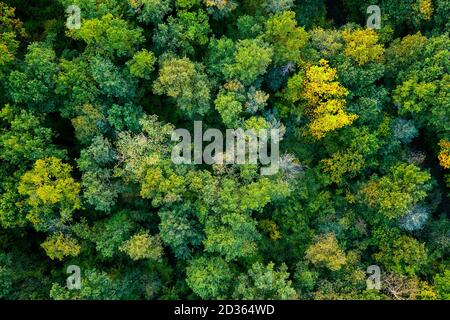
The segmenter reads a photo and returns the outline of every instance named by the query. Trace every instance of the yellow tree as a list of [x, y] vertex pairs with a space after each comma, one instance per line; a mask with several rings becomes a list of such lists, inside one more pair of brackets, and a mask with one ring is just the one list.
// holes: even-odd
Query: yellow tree
[[341, 269], [347, 262], [347, 258], [344, 251], [340, 248], [336, 236], [332, 233], [322, 235], [317, 237], [314, 244], [310, 245], [306, 251], [306, 258], [312, 263], [317, 266], [325, 267], [332, 271], [337, 271]]
[[343, 127], [349, 125], [359, 117], [356, 115], [347, 113], [345, 109], [346, 103], [345, 98], [348, 93], [347, 89], [342, 86], [337, 80], [336, 69], [329, 67], [328, 62], [322, 58], [319, 65], [312, 66], [307, 69], [303, 86], [303, 98], [307, 101], [306, 112], [307, 116], [311, 119], [309, 126], [309, 132], [317, 140], [321, 139], [329, 132]]
[[40, 159], [35, 162], [32, 170], [28, 171], [21, 177], [18, 188], [19, 193], [26, 197], [25, 203], [28, 210], [27, 219], [31, 221], [37, 230], [45, 230], [50, 228], [56, 223], [64, 223], [72, 220], [72, 213], [76, 210], [81, 208], [81, 203], [79, 195], [80, 191], [80, 184], [71, 177], [71, 166], [54, 157], [48, 157], [50, 158]]
[[369, 62], [381, 62], [383, 58], [384, 50], [383, 46], [380, 44], [378, 44], [378, 34], [374, 31], [370, 29], [361, 29], [352, 31], [347, 30], [342, 33], [343, 38], [345, 43], [345, 49], [344, 51], [345, 55], [351, 58], [357, 62], [360, 66], [364, 65]]
[[450, 169], [450, 142], [444, 139], [442, 139], [439, 144], [439, 145], [441, 148], [440, 152], [438, 156], [439, 162], [440, 160], [440, 165], [445, 169]]
[[80, 251], [80, 247], [75, 239], [74, 239], [68, 235], [64, 235], [63, 233], [57, 233], [49, 236], [45, 242], [40, 245], [45, 250], [47, 254], [52, 260], [56, 259], [61, 260], [67, 256], [77, 256]]

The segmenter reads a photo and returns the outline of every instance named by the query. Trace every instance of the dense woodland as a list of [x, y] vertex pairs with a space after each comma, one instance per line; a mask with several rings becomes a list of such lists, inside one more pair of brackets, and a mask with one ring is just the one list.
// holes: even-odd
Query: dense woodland
[[[147, 0], [1, 0], [0, 11], [0, 299], [450, 299], [450, 38], [450, 0]], [[280, 170], [276, 175], [262, 176], [257, 165], [175, 165], [171, 160], [171, 132], [176, 128], [192, 129], [194, 120], [202, 120], [204, 128], [277, 128], [282, 132]], [[66, 285], [68, 265], [78, 265], [81, 270], [81, 290], [69, 290]], [[381, 268], [381, 290], [367, 289], [367, 268], [373, 264]], [[381, 7], [381, 29], [366, 28], [368, 5]], [[81, 11], [81, 28], [67, 28], [68, 6], [77, 5]]]

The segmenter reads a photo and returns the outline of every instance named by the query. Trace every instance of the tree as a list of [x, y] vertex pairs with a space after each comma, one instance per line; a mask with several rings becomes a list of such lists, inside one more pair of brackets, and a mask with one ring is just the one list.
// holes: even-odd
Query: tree
[[431, 188], [430, 181], [431, 177], [429, 173], [423, 172], [417, 167], [411, 164], [407, 165], [402, 163], [391, 168], [389, 174], [380, 178], [376, 175], [372, 176], [370, 181], [366, 183], [360, 191], [363, 200], [369, 207], [373, 208], [379, 213], [383, 215], [388, 219], [392, 219], [404, 216], [412, 207], [427, 196], [427, 191]]
[[194, 259], [190, 261], [188, 266], [186, 269], [186, 282], [193, 292], [203, 299], [221, 299], [228, 297], [228, 291], [230, 290], [233, 278], [233, 273], [226, 261], [218, 257], [207, 257], [203, 256]]
[[137, 225], [129, 218], [129, 212], [123, 210], [116, 213], [110, 217], [105, 219], [96, 221], [92, 227], [88, 226], [85, 222], [78, 225], [77, 226], [74, 231], [80, 237], [91, 241], [95, 244], [95, 248], [101, 257], [106, 258], [111, 258], [119, 253], [119, 249], [132, 235]]
[[91, 105], [101, 97], [101, 93], [95, 81], [90, 73], [90, 64], [87, 57], [78, 57], [71, 60], [65, 59], [61, 59], [59, 66], [59, 72], [55, 80], [55, 94], [64, 98], [61, 112], [64, 117], [72, 117], [80, 115], [84, 105]]
[[217, 19], [221, 19], [230, 15], [231, 12], [235, 9], [236, 9], [237, 5], [234, 0], [225, 0], [219, 1], [209, 0], [205, 0], [204, 2], [207, 8], [208, 13], [212, 15], [213, 18]]
[[203, 243], [205, 247], [205, 251], [213, 253], [218, 253], [224, 255], [226, 261], [232, 261], [238, 259], [238, 258], [249, 257], [256, 254], [257, 248], [256, 242], [261, 237], [256, 228], [256, 221], [246, 215], [234, 213], [230, 213], [223, 216], [220, 220], [211, 218], [207, 221], [205, 228], [206, 237]]
[[294, 6], [294, 1], [292, 0], [266, 0], [263, 5], [263, 6], [268, 12], [277, 13], [288, 11], [290, 9]]
[[130, 98], [134, 96], [134, 83], [133, 79], [125, 74], [111, 62], [112, 61], [99, 56], [96, 56], [90, 59], [90, 68], [92, 77], [96, 81], [101, 92], [108, 97], [126, 98]]
[[314, 49], [321, 52], [325, 59], [330, 59], [336, 57], [342, 49], [344, 45], [342, 37], [342, 33], [337, 30], [331, 29], [325, 29], [318, 27], [308, 32], [310, 39], [311, 43]]
[[445, 169], [450, 169], [450, 142], [449, 142], [445, 140], [441, 140], [439, 144], [439, 145], [441, 148], [441, 150], [438, 156], [439, 162], [440, 160], [440, 165]]
[[370, 29], [361, 29], [352, 31], [346, 30], [342, 33], [342, 37], [344, 41], [345, 45], [344, 51], [345, 55], [351, 58], [360, 65], [364, 65], [369, 62], [380, 62], [383, 57], [384, 49], [382, 45], [378, 44], [378, 36], [376, 32]]
[[119, 248], [119, 250], [129, 255], [131, 259], [136, 260], [149, 258], [155, 260], [161, 259], [162, 253], [162, 248], [159, 236], [152, 236], [146, 231], [141, 231], [133, 236], [122, 244]]
[[440, 298], [444, 300], [448, 300], [450, 297], [450, 272], [448, 269], [443, 272], [443, 274], [436, 274], [433, 280], [434, 280], [434, 286], [436, 289], [438, 293]]
[[143, 30], [139, 27], [133, 28], [128, 21], [115, 17], [111, 13], [107, 13], [100, 18], [86, 19], [81, 25], [81, 29], [72, 29], [67, 32], [69, 36], [76, 40], [83, 40], [92, 51], [111, 56], [118, 56], [116, 57], [130, 56], [135, 53], [136, 47], [144, 42]]
[[400, 222], [400, 226], [404, 229], [408, 231], [413, 231], [420, 230], [428, 220], [430, 214], [430, 210], [428, 207], [421, 205], [416, 205], [414, 208], [409, 211], [406, 215], [401, 218]]
[[339, 271], [347, 262], [346, 256], [340, 247], [334, 234], [326, 234], [316, 238], [315, 243], [308, 248], [306, 252], [306, 259], [312, 263], [317, 266], [322, 266], [327, 268], [332, 271]]
[[360, 153], [351, 151], [344, 153], [340, 152], [334, 153], [331, 159], [324, 159], [320, 161], [324, 164], [324, 171], [330, 175], [332, 181], [336, 183], [341, 183], [344, 175], [348, 174], [349, 177], [353, 177], [357, 175], [364, 167], [365, 163], [364, 158]]
[[[393, 92], [393, 99], [395, 103], [399, 108], [399, 114], [411, 116], [420, 127], [424, 126], [436, 134], [439, 138], [445, 138], [448, 127], [447, 121], [443, 120], [449, 117], [449, 112], [447, 106], [449, 101], [448, 90], [449, 77], [447, 72], [448, 64], [444, 57], [448, 54], [445, 48], [449, 46], [450, 41], [449, 37], [444, 35], [427, 39], [418, 34], [413, 37], [406, 37], [399, 43], [393, 46], [391, 56], [396, 58], [399, 54], [404, 53], [397, 47], [404, 46], [410, 48], [406, 53], [406, 57], [401, 60], [405, 70], [398, 73], [396, 81], [397, 86]], [[414, 49], [418, 50], [419, 54], [413, 54], [409, 52]], [[414, 46], [410, 43], [414, 41], [419, 41]], [[394, 62], [390, 63], [394, 66], [398, 64]]]
[[116, 300], [121, 297], [117, 294], [117, 285], [112, 280], [110, 276], [105, 272], [94, 269], [89, 269], [84, 272], [81, 278], [81, 290], [70, 290], [62, 286], [58, 283], [53, 283], [50, 292], [50, 297], [55, 300], [100, 300], [98, 299], [107, 300]]
[[61, 233], [57, 233], [49, 237], [46, 241], [41, 244], [41, 247], [45, 250], [47, 254], [52, 260], [56, 259], [61, 260], [67, 256], [77, 256], [80, 251], [80, 247], [75, 239], [67, 235]]
[[190, 206], [186, 205], [181, 207], [176, 207], [171, 210], [161, 210], [158, 214], [161, 219], [159, 226], [161, 240], [164, 244], [169, 246], [173, 251], [177, 259], [186, 259], [191, 258], [192, 252], [201, 244], [204, 237], [199, 223], [195, 218], [193, 210]]
[[139, 123], [141, 118], [144, 114], [142, 108], [131, 103], [126, 103], [123, 105], [113, 104], [106, 112], [108, 121], [110, 126], [114, 128], [115, 130], [120, 131], [128, 130], [132, 132], [137, 132], [141, 130], [141, 124]]
[[147, 23], [157, 24], [162, 22], [164, 16], [170, 11], [171, 7], [171, 2], [167, 0], [131, 0], [129, 2], [132, 9], [138, 16], [138, 20]]
[[36, 161], [38, 159], [51, 156], [64, 157], [64, 151], [57, 148], [52, 142], [54, 135], [51, 129], [44, 126], [44, 117], [25, 110], [20, 110], [7, 105], [0, 111], [0, 117], [4, 122], [4, 128], [0, 134], [0, 153], [1, 159], [10, 163], [16, 166], [24, 167], [25, 164]]
[[286, 264], [282, 264], [278, 270], [274, 270], [274, 263], [270, 263], [266, 266], [258, 262], [252, 265], [247, 274], [241, 274], [238, 279], [238, 284], [232, 296], [236, 299], [255, 300], [287, 300], [296, 298], [296, 292], [292, 287], [292, 283], [289, 279], [288, 281], [289, 275]]
[[258, 17], [253, 16], [249, 15], [241, 15], [237, 20], [236, 24], [237, 30], [228, 36], [234, 39], [253, 39], [259, 37], [263, 33], [263, 29], [262, 20]]
[[266, 29], [264, 35], [264, 39], [270, 44], [271, 44], [274, 50], [273, 59], [274, 64], [278, 66], [284, 65], [290, 62], [295, 64], [301, 62], [301, 51], [305, 46], [308, 40], [308, 33], [302, 28], [297, 26], [297, 22], [295, 19], [295, 13], [292, 11], [284, 11], [274, 15], [274, 16], [268, 19], [266, 23]]
[[220, 79], [224, 78], [224, 66], [233, 63], [234, 54], [235, 50], [235, 45], [232, 39], [230, 39], [224, 36], [219, 39], [211, 38], [209, 43], [208, 50], [207, 63], [208, 71]]
[[320, 65], [309, 67], [306, 71], [306, 76], [303, 85], [302, 97], [308, 103], [306, 107], [306, 114], [311, 118], [311, 122], [308, 127], [311, 135], [318, 140], [323, 138], [327, 133], [351, 124], [359, 117], [353, 114], [348, 114], [345, 110], [345, 102], [344, 98], [348, 94], [348, 90], [341, 86], [336, 79], [336, 70], [329, 67], [327, 60], [321, 60]]
[[208, 21], [208, 16], [204, 10], [199, 9], [195, 12], [193, 12], [182, 10], [178, 11], [176, 16], [171, 16], [167, 19], [167, 23], [159, 24], [158, 28], [153, 37], [153, 41], [159, 52], [161, 52], [169, 50], [175, 53], [194, 55], [196, 47], [206, 45], [208, 42], [208, 35], [211, 31]]
[[380, 252], [374, 254], [374, 258], [385, 266], [388, 270], [400, 274], [411, 275], [417, 274], [420, 269], [427, 261], [427, 251], [424, 244], [409, 236], [400, 236], [391, 243], [382, 243]]
[[28, 221], [26, 218], [26, 211], [20, 203], [21, 197], [18, 191], [17, 191], [19, 172], [14, 174], [14, 176], [9, 178], [3, 178], [4, 174], [2, 174], [2, 179], [0, 187], [1, 192], [0, 203], [0, 223], [3, 228], [9, 228], [22, 227], [26, 225]]
[[237, 128], [239, 124], [240, 115], [243, 110], [243, 106], [241, 102], [237, 98], [235, 92], [226, 92], [222, 91], [217, 97], [214, 103], [216, 109], [222, 117], [222, 122], [230, 128]]
[[154, 65], [156, 61], [155, 55], [150, 51], [150, 52], [143, 48], [142, 50], [134, 54], [131, 60], [127, 62], [130, 72], [134, 76], [140, 78], [149, 79], [151, 73], [154, 69]]
[[177, 58], [169, 58], [163, 61], [159, 73], [159, 75], [153, 86], [154, 93], [159, 95], [164, 94], [174, 99], [177, 105], [187, 116], [192, 117], [197, 114], [203, 115], [208, 111], [210, 100], [210, 85], [205, 74], [204, 75], [202, 66], [194, 63], [187, 58]]
[[418, 294], [419, 288], [419, 283], [417, 279], [392, 273], [388, 273], [384, 278], [383, 285], [384, 292], [385, 291], [396, 300], [400, 300], [409, 299], [414, 300]]
[[115, 169], [115, 174], [127, 181], [132, 181], [136, 183], [143, 183], [148, 169], [155, 169], [155, 165], [162, 159], [167, 159], [171, 155], [170, 143], [171, 135], [174, 129], [172, 125], [159, 122], [157, 115], [145, 115], [139, 120], [142, 130], [139, 134], [126, 131], [119, 133], [115, 145], [118, 157], [122, 160], [121, 166]]
[[100, 107], [89, 104], [86, 104], [79, 107], [79, 115], [72, 119], [71, 121], [75, 131], [75, 136], [81, 144], [87, 144], [91, 143], [93, 139], [97, 136], [99, 132], [103, 134], [106, 130], [106, 119], [103, 113], [101, 112]]
[[94, 171], [87, 171], [82, 175], [81, 186], [83, 190], [83, 196], [87, 203], [94, 207], [98, 211], [110, 212], [116, 201], [121, 187], [113, 181], [113, 174], [112, 170], [104, 168], [100, 168]]
[[81, 186], [83, 190], [83, 197], [86, 202], [97, 210], [106, 212], [110, 212], [116, 201], [120, 191], [120, 187], [113, 177], [113, 170], [108, 167], [117, 159], [117, 155], [110, 142], [102, 136], [98, 136], [93, 139], [91, 146], [80, 151], [80, 157], [78, 160], [78, 166], [82, 172]]
[[15, 8], [10, 7], [2, 2], [0, 5], [1, 18], [0, 19], [0, 53], [1, 51], [0, 60], [0, 80], [2, 79], [10, 64], [14, 61], [15, 55], [19, 46], [19, 42], [17, 38], [25, 36], [25, 29], [23, 28], [23, 24], [19, 19], [15, 18]]
[[58, 66], [56, 60], [56, 55], [53, 49], [46, 46], [45, 44], [36, 42], [29, 45], [25, 58], [25, 62], [21, 70], [15, 70], [10, 73], [8, 78], [7, 85], [9, 95], [14, 103], [21, 104], [42, 112], [50, 112], [55, 110], [55, 101], [53, 95], [53, 91], [55, 86], [54, 79], [58, 71]]
[[79, 183], [74, 180], [71, 175], [71, 166], [54, 157], [50, 157], [37, 160], [32, 169], [28, 171], [20, 178], [20, 182], [18, 188], [19, 193], [25, 197], [25, 204], [27, 207], [27, 219], [31, 221], [37, 230], [48, 230], [70, 221], [74, 211], [81, 208], [81, 202], [79, 197], [80, 187]]
[[393, 123], [393, 128], [392, 128], [394, 136], [398, 139], [403, 143], [408, 144], [406, 143], [410, 143], [413, 138], [417, 137], [418, 133], [418, 131], [414, 124], [414, 122], [407, 120], [399, 118], [397, 118]]
[[227, 79], [237, 79], [245, 85], [249, 85], [256, 81], [258, 77], [265, 73], [272, 60], [273, 49], [264, 42], [253, 39], [246, 39], [244, 40], [239, 40], [236, 44], [236, 50], [234, 56], [234, 60], [232, 63], [224, 65], [224, 73]]

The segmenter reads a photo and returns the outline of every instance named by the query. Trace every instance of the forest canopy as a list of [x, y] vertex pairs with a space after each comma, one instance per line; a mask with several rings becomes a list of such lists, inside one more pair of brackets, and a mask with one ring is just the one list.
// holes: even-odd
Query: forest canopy
[[[450, 3], [446, 0], [43, 0], [0, 0], [0, 299], [377, 299], [450, 300]], [[281, 132], [279, 170], [273, 175], [260, 175], [260, 164], [178, 164], [171, 160], [174, 129], [183, 128], [194, 135], [194, 121], [202, 121], [203, 129], [276, 129]], [[81, 287], [74, 290], [67, 286], [68, 266], [79, 266]], [[369, 265], [381, 270], [381, 287], [372, 289], [367, 284]], [[368, 27], [370, 5], [380, 6], [379, 28]]]

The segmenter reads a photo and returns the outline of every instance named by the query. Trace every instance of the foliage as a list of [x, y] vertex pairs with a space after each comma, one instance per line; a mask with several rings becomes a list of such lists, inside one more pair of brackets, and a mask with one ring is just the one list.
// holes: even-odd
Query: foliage
[[160, 259], [162, 254], [162, 248], [160, 242], [159, 236], [154, 237], [149, 235], [148, 232], [142, 232], [133, 236], [128, 240], [123, 243], [119, 248], [119, 250], [124, 252], [129, 255], [131, 259], [135, 260], [144, 259], [150, 258], [156, 260]]
[[385, 244], [381, 246], [381, 251], [374, 255], [375, 259], [383, 264], [387, 269], [397, 273], [412, 275], [418, 272], [423, 264], [425, 264], [427, 260], [427, 251], [423, 243], [419, 243], [417, 240], [408, 236], [402, 236], [394, 240], [393, 244]]
[[346, 264], [346, 257], [344, 252], [340, 249], [334, 234], [327, 234], [317, 238], [314, 244], [309, 247], [306, 252], [306, 257], [309, 261], [315, 265], [320, 266], [326, 267], [332, 271], [338, 271], [342, 266]]
[[71, 176], [71, 166], [54, 157], [37, 160], [32, 169], [26, 172], [20, 179], [18, 190], [20, 194], [26, 197], [25, 204], [30, 207], [26, 218], [31, 221], [37, 229], [45, 230], [50, 228], [59, 221], [61, 223], [69, 222], [72, 218], [72, 213], [76, 210], [81, 208], [81, 204], [79, 196], [80, 186]]
[[[366, 300], [413, 299], [422, 300], [449, 299], [450, 227], [449, 215], [450, 159], [450, 43], [449, 0], [346, 0], [336, 1], [314, 0], [114, 0], [0, 1], [0, 299], [95, 299], [345, 299]], [[185, 150], [195, 157], [209, 145], [206, 130], [217, 129], [226, 137], [226, 129], [279, 129], [280, 141], [268, 140], [267, 156], [272, 156], [273, 175], [265, 175], [268, 163], [176, 163], [172, 159], [181, 143], [172, 133], [182, 128]], [[78, 265], [81, 271], [81, 289], [72, 290], [66, 287], [67, 266]], [[382, 10], [380, 30], [367, 28], [367, 6], [377, 4]], [[367, 290], [367, 266], [381, 267], [381, 290]], [[66, 23], [73, 16], [66, 11], [71, 4], [81, 8], [80, 28]], [[230, 159], [224, 138], [222, 150], [215, 159]], [[198, 133], [194, 121], [202, 121], [202, 133]]]
[[200, 257], [192, 260], [189, 264], [186, 271], [187, 276], [186, 280], [188, 284], [197, 295], [203, 299], [218, 299], [224, 296], [229, 288], [230, 281], [232, 280], [232, 273], [227, 263], [223, 259], [216, 257]]
[[165, 94], [170, 97], [175, 99], [177, 106], [181, 108], [183, 112], [190, 116], [197, 114], [203, 115], [208, 111], [210, 98], [209, 85], [206, 75], [203, 73], [202, 66], [194, 63], [187, 58], [170, 58], [162, 62], [158, 78], [154, 84], [154, 92], [157, 94]]
[[47, 254], [52, 260], [56, 258], [56, 259], [61, 260], [67, 256], [77, 256], [80, 251], [80, 247], [74, 239], [61, 233], [50, 236], [43, 244], [42, 242], [41, 247], [45, 250]]
[[265, 300], [269, 299], [280, 300], [286, 300], [295, 298], [296, 294], [295, 290], [292, 288], [290, 279], [288, 281], [289, 274], [287, 271], [287, 266], [283, 264], [279, 270], [274, 270], [274, 264], [270, 263], [265, 267], [260, 263], [254, 263], [248, 273], [248, 275], [241, 275], [238, 279], [238, 284], [233, 295], [236, 299], [253, 300]]
[[430, 187], [429, 181], [431, 177], [428, 172], [422, 172], [419, 168], [414, 165], [399, 164], [391, 168], [389, 174], [380, 178], [376, 176], [372, 176], [371, 180], [365, 184], [361, 191], [364, 201], [370, 207], [375, 208], [379, 213], [384, 215], [390, 219], [404, 216], [412, 206], [425, 198]]
[[336, 70], [329, 67], [327, 60], [321, 60], [319, 66], [312, 66], [306, 70], [306, 77], [303, 84], [303, 90], [302, 97], [307, 101], [306, 110], [307, 114], [312, 120], [309, 126], [309, 130], [312, 136], [317, 139], [321, 139], [329, 132], [349, 125], [359, 117], [357, 115], [349, 114], [345, 111], [345, 101], [344, 99], [348, 92], [336, 79]]

